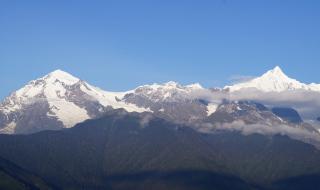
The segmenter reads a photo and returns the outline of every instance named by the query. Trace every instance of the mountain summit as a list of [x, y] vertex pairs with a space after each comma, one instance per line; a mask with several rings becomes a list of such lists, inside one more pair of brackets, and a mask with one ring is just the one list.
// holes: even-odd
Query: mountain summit
[[6, 133], [10, 134], [15, 133], [28, 133], [42, 130], [51, 129], [67, 128], [72, 127], [76, 124], [90, 118], [94, 118], [104, 113], [107, 108], [122, 108], [130, 112], [134, 111], [139, 112], [147, 111], [147, 109], [137, 107], [137, 106], [120, 101], [124, 93], [107, 92], [93, 86], [77, 78], [66, 72], [60, 70], [56, 70], [40, 78], [32, 81], [30, 81], [27, 85], [13, 93], [0, 104], [0, 133]]
[[268, 71], [264, 74], [261, 76], [245, 82], [236, 84], [231, 86], [227, 86], [223, 89], [228, 89], [232, 92], [250, 88], [253, 88], [261, 91], [268, 92], [281, 92], [289, 90], [303, 90], [320, 91], [319, 85], [315, 84], [310, 84], [310, 85], [302, 83], [294, 79], [288, 77], [282, 70], [279, 66], [277, 66], [273, 69]]
[[80, 79], [77, 78], [66, 72], [59, 69], [57, 70], [56, 70], [50, 73], [43, 78], [45, 78], [50, 81], [52, 82], [59, 81], [60, 81], [66, 84], [71, 85], [75, 84], [75, 83], [79, 82]]

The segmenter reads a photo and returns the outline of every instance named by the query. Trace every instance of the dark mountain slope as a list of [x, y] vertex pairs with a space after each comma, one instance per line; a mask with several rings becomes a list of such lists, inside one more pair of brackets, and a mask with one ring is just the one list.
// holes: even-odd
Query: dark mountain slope
[[302, 190], [300, 189], [307, 190], [320, 189], [320, 174], [318, 173], [319, 174], [314, 174], [308, 175], [298, 176], [290, 178], [284, 179], [278, 181], [273, 184], [274, 189], [279, 190], [285, 189], [296, 190]]
[[36, 190], [37, 189], [54, 189], [44, 181], [40, 178], [26, 171], [12, 163], [4, 159], [0, 158], [0, 189], [13, 190], [32, 189]]
[[245, 136], [239, 133], [222, 131], [211, 134], [203, 134], [182, 125], [177, 125], [155, 117], [150, 114], [142, 114], [128, 113], [121, 110], [108, 112], [102, 119], [89, 120], [70, 129], [59, 131], [47, 131], [29, 135], [0, 135], [0, 156], [41, 177], [61, 189], [257, 189], [250, 184], [268, 187], [274, 182], [283, 179], [320, 172], [320, 152], [312, 146], [289, 138], [285, 136], [271, 136], [253, 135]]
[[[140, 125], [141, 119], [139, 115], [118, 113], [109, 115], [97, 120], [91, 120], [69, 130], [43, 132], [31, 135], [15, 136], [10, 136], [2, 135], [0, 138], [0, 153], [3, 157], [7, 158], [31, 171], [33, 171], [47, 180], [61, 188], [65, 188], [104, 189], [113, 187], [114, 184], [119, 184], [119, 178], [113, 178], [113, 176], [128, 176], [120, 179], [124, 181], [130, 180], [134, 173], [144, 177], [133, 183], [137, 185], [146, 180], [157, 182], [162, 181], [165, 176], [177, 176], [177, 177], [167, 181], [168, 185], [172, 183], [175, 184], [175, 180], [190, 181], [185, 178], [193, 174], [192, 170], [197, 170], [196, 175], [202, 175], [207, 176], [208, 183], [214, 178], [220, 179], [225, 178], [226, 181], [237, 181], [247, 187], [246, 183], [241, 180], [234, 177], [223, 177], [227, 175], [220, 173], [226, 169], [219, 163], [223, 160], [217, 152], [207, 146], [205, 141], [201, 139], [199, 134], [188, 128], [181, 128], [158, 118], [153, 118], [147, 126]], [[222, 180], [216, 180], [218, 186], [230, 185]], [[146, 172], [159, 173], [161, 175], [145, 175], [145, 171]], [[186, 188], [182, 183], [177, 185], [177, 189]], [[186, 175], [178, 176], [176, 172], [186, 173]], [[217, 174], [209, 171], [217, 171]]]
[[302, 119], [297, 111], [291, 108], [277, 107], [273, 108], [272, 107], [272, 112], [281, 118], [289, 122], [298, 124], [303, 122], [303, 120]]
[[320, 152], [311, 145], [303, 143], [299, 141], [293, 140], [286, 136], [277, 135], [273, 136], [264, 136], [256, 134], [245, 136], [235, 133], [226, 133], [224, 132], [220, 134], [210, 135], [206, 137], [211, 147], [216, 148], [220, 147], [219, 151], [225, 158], [224, 163], [230, 167], [234, 175], [239, 176], [249, 181], [266, 185], [280, 179], [296, 176], [308, 173], [309, 174], [319, 171], [320, 167], [318, 165], [320, 157]]

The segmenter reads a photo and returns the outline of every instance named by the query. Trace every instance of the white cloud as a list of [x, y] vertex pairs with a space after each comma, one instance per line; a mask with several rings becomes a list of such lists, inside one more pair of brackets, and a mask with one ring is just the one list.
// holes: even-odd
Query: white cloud
[[260, 124], [246, 124], [242, 121], [235, 121], [231, 123], [215, 124], [215, 125], [208, 123], [202, 125], [199, 129], [201, 131], [207, 133], [213, 133], [217, 130], [238, 131], [239, 131], [244, 135], [259, 134], [266, 135], [270, 135], [270, 136], [279, 134], [281, 135], [285, 135], [293, 139], [301, 141], [306, 143], [311, 144], [320, 149], [320, 134], [306, 130], [302, 128], [295, 127], [284, 125], [275, 126], [271, 126]]
[[197, 98], [206, 100], [210, 102], [217, 103], [221, 102], [225, 99], [233, 101], [242, 100], [249, 100], [258, 102], [270, 107], [291, 107], [297, 110], [305, 120], [313, 120], [320, 116], [320, 92], [311, 91], [303, 90], [293, 90], [282, 92], [263, 92], [258, 90], [254, 88], [250, 88], [239, 91], [229, 92], [223, 90], [219, 90], [211, 91], [213, 90], [204, 89], [195, 91], [190, 95], [194, 98]]
[[297, 110], [301, 114], [303, 118], [307, 120], [316, 118], [320, 116], [320, 92], [301, 90], [296, 90], [281, 92], [262, 92], [255, 89], [248, 89], [244, 90], [238, 91], [229, 94], [229, 99], [234, 100], [251, 100], [260, 102], [268, 106], [274, 107], [278, 106], [287, 107], [291, 107]]

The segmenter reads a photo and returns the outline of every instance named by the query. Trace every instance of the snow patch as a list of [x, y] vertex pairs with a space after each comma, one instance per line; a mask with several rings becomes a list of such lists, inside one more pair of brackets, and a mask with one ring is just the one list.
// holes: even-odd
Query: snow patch
[[10, 122], [12, 123], [7, 124], [4, 128], [0, 129], [0, 134], [14, 134], [16, 126], [16, 123], [14, 122]]
[[64, 99], [66, 91], [62, 84], [60, 83], [48, 83], [46, 88], [44, 89], [44, 93], [48, 101], [51, 113], [47, 113], [48, 116], [52, 116], [57, 118], [59, 121], [63, 122], [64, 126], [67, 128], [72, 127], [76, 124], [90, 118], [86, 110], [77, 106], [77, 105]]
[[106, 106], [104, 107], [110, 106], [115, 109], [123, 108], [124, 109], [129, 112], [152, 112], [150, 109], [142, 108], [135, 105], [134, 104], [126, 103], [120, 100], [125, 96], [126, 92], [110, 92], [104, 91], [96, 87], [86, 84], [86, 86], [91, 90], [89, 90], [83, 86], [80, 87], [81, 90], [89, 95], [98, 101], [101, 105]]
[[218, 104], [213, 103], [209, 103], [207, 107], [207, 116], [209, 116], [215, 112], [216, 112], [217, 108], [218, 108]]
[[42, 86], [38, 85], [33, 85], [31, 84], [35, 81], [31, 81], [30, 83], [23, 88], [19, 90], [15, 93], [18, 98], [28, 98], [33, 97], [41, 93], [42, 91]]

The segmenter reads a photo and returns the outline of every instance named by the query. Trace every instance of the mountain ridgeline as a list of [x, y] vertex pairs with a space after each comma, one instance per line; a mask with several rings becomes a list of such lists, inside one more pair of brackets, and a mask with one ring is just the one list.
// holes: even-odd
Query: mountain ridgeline
[[280, 68], [277, 67], [252, 80], [223, 88], [207, 89], [198, 84], [183, 85], [173, 82], [140, 86], [127, 92], [112, 92], [102, 90], [61, 70], [57, 70], [29, 83], [6, 98], [0, 105], [0, 189], [115, 189], [160, 190], [164, 189], [183, 190], [221, 189], [268, 190], [320, 189], [320, 138], [319, 125], [320, 86], [316, 84], [304, 84], [285, 75]]
[[[319, 97], [320, 91], [319, 85], [315, 84], [308, 85], [286, 76], [279, 67], [277, 67], [263, 75], [248, 82], [237, 84], [220, 89], [209, 89], [203, 88], [199, 83], [184, 86], [172, 81], [164, 84], [156, 84], [139, 86], [136, 89], [124, 92], [115, 92], [105, 91], [91, 85], [61, 70], [57, 70], [46, 75], [38, 79], [31, 81], [24, 87], [14, 92], [3, 101], [0, 105], [0, 133], [7, 134], [28, 134], [46, 130], [59, 130], [65, 128], [69, 128], [88, 119], [99, 118], [106, 110], [122, 108], [129, 112], [149, 112], [167, 120], [180, 124], [197, 125], [210, 121], [209, 117], [222, 107], [224, 103], [231, 104], [238, 104], [238, 102], [251, 102], [263, 104], [268, 104], [267, 108], [270, 113], [267, 117], [255, 118], [255, 121], [246, 121], [250, 123], [271, 123], [273, 125], [277, 117], [282, 119], [282, 124], [294, 123], [295, 125], [304, 124], [303, 120], [318, 122], [317, 118], [320, 113], [315, 97]], [[255, 113], [248, 110], [244, 106], [241, 111], [237, 109], [231, 109], [235, 112], [243, 114], [250, 114], [255, 117]], [[290, 94], [297, 94], [299, 98], [302, 93], [306, 93], [303, 100], [295, 97], [289, 102]], [[274, 97], [271, 101], [267, 97]], [[279, 110], [279, 106], [286, 109]], [[253, 97], [249, 95], [258, 94]], [[252, 89], [257, 90], [252, 93]], [[291, 116], [296, 118], [291, 120]], [[220, 118], [218, 120], [222, 121], [224, 119]], [[306, 104], [300, 101], [306, 101]], [[302, 108], [301, 105], [307, 105]]]

